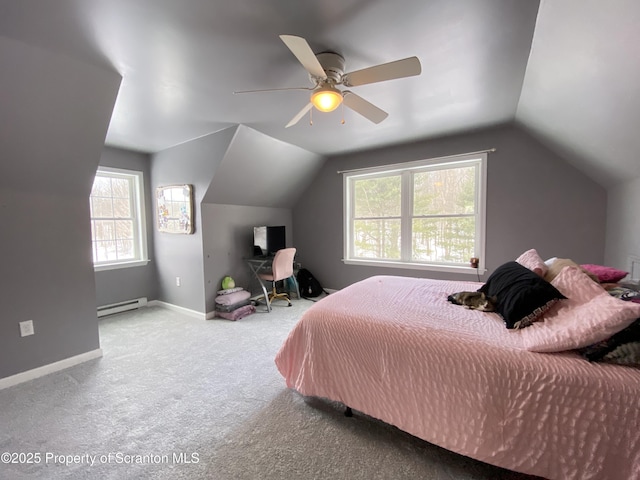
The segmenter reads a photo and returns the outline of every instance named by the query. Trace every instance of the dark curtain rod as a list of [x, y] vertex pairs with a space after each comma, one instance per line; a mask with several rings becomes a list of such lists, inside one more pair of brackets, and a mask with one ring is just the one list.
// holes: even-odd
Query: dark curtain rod
[[[496, 147], [490, 149], [482, 150], [473, 152], [463, 153], [438, 157], [431, 159], [435, 161], [441, 159], [456, 157], [465, 156], [469, 156], [482, 153], [491, 153], [497, 151]], [[337, 174], [356, 172], [378, 169], [382, 167], [401, 167], [406, 164], [400, 163], [397, 164], [385, 165], [384, 166], [368, 167], [357, 169], [337, 171]]]

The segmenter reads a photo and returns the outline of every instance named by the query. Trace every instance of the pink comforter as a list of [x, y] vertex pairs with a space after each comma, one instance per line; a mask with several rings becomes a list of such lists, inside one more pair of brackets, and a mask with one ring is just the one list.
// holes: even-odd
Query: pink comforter
[[474, 311], [447, 303], [447, 294], [479, 288], [479, 283], [376, 276], [332, 294], [309, 308], [287, 338], [276, 358], [276, 363], [288, 386], [304, 395], [330, 398], [386, 422], [427, 441], [467, 456], [502, 467], [551, 479], [640, 479], [640, 370], [619, 366], [589, 363], [571, 352], [549, 354], [528, 352], [521, 348], [517, 331], [507, 330], [497, 314]]

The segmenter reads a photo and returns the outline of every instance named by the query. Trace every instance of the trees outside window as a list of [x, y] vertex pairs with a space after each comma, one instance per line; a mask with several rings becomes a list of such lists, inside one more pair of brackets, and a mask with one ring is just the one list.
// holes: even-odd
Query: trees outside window
[[397, 266], [403, 264], [412, 268], [435, 268], [439, 269], [468, 267], [471, 257], [484, 258], [485, 176], [486, 154], [465, 158], [428, 160], [400, 165], [344, 173], [345, 225], [345, 262]]
[[138, 172], [101, 167], [97, 171], [90, 196], [91, 225], [93, 262], [95, 267], [131, 266], [147, 262], [146, 243], [146, 225], [144, 219], [144, 201], [142, 172]]

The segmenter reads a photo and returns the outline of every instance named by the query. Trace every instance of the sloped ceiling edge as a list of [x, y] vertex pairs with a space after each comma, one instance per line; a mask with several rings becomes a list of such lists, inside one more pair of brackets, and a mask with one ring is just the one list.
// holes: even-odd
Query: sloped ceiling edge
[[244, 125], [240, 125], [216, 171], [206, 196], [206, 203], [283, 208], [292, 208], [297, 199], [311, 182], [326, 160], [324, 156], [314, 153], [273, 138]]

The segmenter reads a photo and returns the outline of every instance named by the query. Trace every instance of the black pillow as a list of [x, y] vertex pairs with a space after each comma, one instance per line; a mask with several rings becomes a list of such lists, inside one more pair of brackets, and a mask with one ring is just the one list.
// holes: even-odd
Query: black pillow
[[532, 323], [558, 300], [567, 298], [552, 285], [534, 272], [514, 261], [510, 261], [500, 266], [492, 273], [487, 281], [478, 291], [497, 298], [496, 310], [503, 318], [508, 329], [527, 327]]

